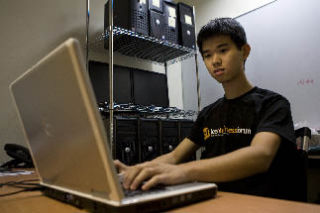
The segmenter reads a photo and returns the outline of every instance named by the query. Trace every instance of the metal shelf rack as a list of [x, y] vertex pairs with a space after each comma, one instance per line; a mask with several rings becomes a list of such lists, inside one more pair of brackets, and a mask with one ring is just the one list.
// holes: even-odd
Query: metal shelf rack
[[[152, 61], [164, 64], [165, 72], [167, 76], [167, 68], [168, 64], [172, 64], [194, 56], [195, 59], [196, 69], [198, 104], [198, 111], [200, 111], [200, 84], [198, 71], [197, 54], [196, 50], [189, 48], [163, 40], [152, 37], [139, 34], [129, 30], [114, 26], [113, 21], [113, 10], [114, 0], [106, 0], [109, 1], [109, 28], [93, 43], [99, 43], [100, 46], [102, 41], [105, 47], [109, 52], [109, 125], [109, 142], [113, 157], [115, 153], [113, 141], [113, 135], [114, 105], [113, 82], [113, 68], [114, 62], [113, 58], [114, 51], [118, 52], [124, 55]], [[90, 0], [86, 0], [86, 60], [87, 70], [88, 72], [89, 33], [90, 9]]]
[[[181, 61], [187, 58], [194, 56], [196, 52], [194, 49], [189, 48], [176, 44], [170, 42], [165, 40], [161, 40], [156, 38], [139, 34], [129, 30], [114, 26], [113, 29], [114, 47], [114, 51], [118, 52], [124, 55], [162, 63], [167, 63], [169, 62], [174, 63], [178, 61]], [[109, 33], [106, 31], [104, 37], [107, 41], [109, 38]], [[109, 47], [108, 42], [105, 42], [105, 48], [108, 49]]]

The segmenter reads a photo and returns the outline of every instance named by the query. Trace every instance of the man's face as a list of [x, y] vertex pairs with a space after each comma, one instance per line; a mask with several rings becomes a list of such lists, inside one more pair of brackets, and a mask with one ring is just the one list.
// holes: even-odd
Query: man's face
[[203, 52], [202, 56], [207, 69], [212, 77], [216, 79], [219, 83], [226, 83], [237, 80], [243, 74], [244, 70], [244, 62], [248, 55], [250, 51], [249, 45], [245, 45], [239, 50], [235, 44], [229, 36], [223, 35], [220, 35], [209, 38], [203, 42], [202, 46]]

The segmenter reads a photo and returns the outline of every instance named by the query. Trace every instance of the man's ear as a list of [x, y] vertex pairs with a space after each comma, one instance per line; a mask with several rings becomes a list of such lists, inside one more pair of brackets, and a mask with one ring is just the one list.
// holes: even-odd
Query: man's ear
[[242, 47], [242, 51], [244, 60], [246, 60], [248, 57], [250, 53], [251, 49], [250, 45], [248, 44], [244, 44]]

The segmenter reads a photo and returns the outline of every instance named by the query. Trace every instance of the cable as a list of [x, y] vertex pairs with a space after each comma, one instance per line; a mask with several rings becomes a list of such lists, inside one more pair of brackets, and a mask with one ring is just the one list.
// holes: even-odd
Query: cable
[[33, 183], [23, 183], [19, 184], [13, 183], [10, 183], [6, 184], [7, 186], [19, 188], [29, 188], [31, 186], [39, 186], [39, 184]]
[[14, 181], [10, 181], [5, 183], [1, 183], [0, 186], [1, 187], [6, 185], [10, 186], [19, 185], [40, 185], [36, 183], [29, 183], [27, 182], [39, 181], [39, 179], [30, 179], [28, 180]]
[[[8, 186], [18, 188], [22, 188], [22, 190], [17, 191], [9, 193], [4, 194], [0, 194], [0, 197], [11, 196], [9, 195], [19, 194], [17, 193], [32, 191], [41, 190], [44, 188], [37, 183], [29, 183], [35, 181], [39, 181], [39, 179], [28, 179], [30, 180], [14, 181], [10, 181], [5, 183], [1, 183], [0, 186], [0, 188], [4, 186]], [[34, 186], [35, 187], [30, 187], [30, 186]]]
[[40, 187], [25, 188], [25, 189], [9, 193], [4, 194], [0, 194], [0, 197], [10, 196], [11, 195], [17, 194], [23, 192], [34, 191], [41, 190], [45, 187], [40, 186]]

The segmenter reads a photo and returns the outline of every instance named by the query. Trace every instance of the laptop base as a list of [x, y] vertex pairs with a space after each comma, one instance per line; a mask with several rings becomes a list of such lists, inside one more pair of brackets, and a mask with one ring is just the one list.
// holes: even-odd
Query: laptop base
[[114, 213], [112, 212], [121, 213], [128, 213], [126, 212], [134, 213], [138, 213], [158, 212], [166, 210], [170, 208], [183, 206], [203, 200], [215, 198], [217, 189], [210, 189], [202, 191], [195, 193], [189, 193], [157, 200], [151, 201], [152, 202], [139, 203], [135, 205], [132, 205], [117, 207], [109, 205], [96, 201], [85, 198], [79, 196], [64, 192], [54, 189], [46, 187], [42, 193], [47, 196], [63, 202], [78, 207], [76, 208], [85, 209], [89, 211], [97, 213], [103, 212]]

